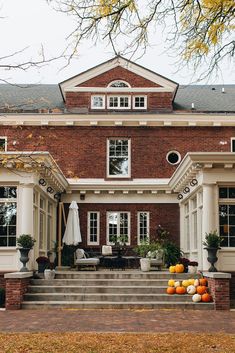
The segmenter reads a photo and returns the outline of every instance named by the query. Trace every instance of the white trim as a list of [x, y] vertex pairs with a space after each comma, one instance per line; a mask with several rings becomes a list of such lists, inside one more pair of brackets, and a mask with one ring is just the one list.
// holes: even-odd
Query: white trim
[[140, 237], [140, 215], [141, 213], [145, 213], [147, 216], [147, 239], [150, 239], [149, 228], [150, 230], [150, 212], [148, 211], [138, 211], [137, 216], [137, 244], [139, 245], [141, 244]]
[[[88, 211], [87, 214], [87, 245], [100, 245], [100, 212], [98, 211]], [[96, 213], [97, 215], [97, 241], [95, 242], [91, 241], [90, 238], [90, 223], [91, 217], [90, 219], [91, 213]]]
[[68, 87], [65, 89], [65, 93], [70, 92], [91, 92], [110, 93], [120, 93], [118, 92], [127, 93], [131, 93], [129, 92], [135, 93], [142, 92], [146, 93], [157, 92], [167, 92], [171, 93], [174, 91], [170, 88], [160, 87], [83, 87], [85, 86], [80, 87], [76, 87], [70, 86], [72, 87]]
[[[106, 172], [107, 178], [130, 178], [131, 176], [131, 139], [129, 138], [115, 137], [111, 137], [107, 139], [107, 145], [106, 143], [107, 148], [106, 159], [107, 157], [106, 164], [107, 165]], [[109, 152], [109, 141], [112, 140], [127, 140], [128, 142], [128, 174], [124, 175], [110, 175], [109, 172], [109, 163], [110, 159]]]
[[[167, 162], [171, 165], [176, 165], [180, 163], [181, 161], [181, 154], [176, 150], [172, 150], [168, 152], [166, 156], [166, 158]], [[178, 161], [174, 163], [171, 163], [168, 159], [168, 158], [171, 153], [173, 153], [177, 154], [178, 158]]]
[[5, 147], [4, 151], [1, 152], [7, 152], [7, 136], [0, 136], [0, 140], [5, 140]]
[[[146, 110], [147, 108], [147, 95], [135, 95], [133, 96], [132, 105], [133, 109], [138, 110], [144, 110], [142, 109]], [[135, 99], [138, 98], [144, 98], [144, 106], [142, 107], [136, 107], [135, 104]]]
[[[97, 94], [98, 95], [91, 95], [91, 109], [99, 110], [100, 109], [105, 109], [105, 95], [101, 95]], [[93, 99], [96, 97], [102, 98], [102, 106], [100, 107], [94, 106]]]
[[[131, 109], [131, 96], [129, 95], [108, 95], [107, 98], [107, 108], [113, 110], [127, 110]], [[121, 98], [128, 98], [128, 107], [126, 107], [120, 106], [120, 102]], [[116, 106], [110, 106], [110, 98], [118, 98], [118, 104], [117, 108]]]
[[234, 152], [235, 152], [235, 151], [233, 151], [233, 141], [235, 141], [235, 137], [231, 137], [230, 142], [230, 148], [231, 152]]
[[106, 214], [106, 244], [109, 245], [114, 245], [114, 243], [110, 242], [109, 239], [109, 215], [113, 213], [117, 213], [118, 215], [117, 233], [117, 235], [120, 235], [120, 214], [122, 213], [126, 213], [128, 216], [128, 235], [127, 233], [128, 238], [128, 242], [126, 242], [126, 245], [130, 245], [130, 241], [131, 227], [131, 212], [129, 211], [117, 211], [113, 210], [115, 211], [107, 211]]
[[113, 81], [109, 83], [107, 87], [112, 88], [118, 88], [119, 90], [123, 88], [125, 88], [125, 87], [111, 87], [114, 83], [119, 82], [121, 82], [127, 85], [129, 87], [126, 87], [127, 88], [131, 88], [131, 86], [127, 81], [121, 80], [115, 79], [117, 80], [113, 80]]

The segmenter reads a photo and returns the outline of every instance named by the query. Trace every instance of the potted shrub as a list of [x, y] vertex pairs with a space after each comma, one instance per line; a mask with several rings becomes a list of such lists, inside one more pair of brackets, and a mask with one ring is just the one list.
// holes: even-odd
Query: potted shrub
[[192, 274], [196, 273], [197, 271], [198, 262], [194, 261], [189, 261], [188, 266], [188, 272]]
[[38, 264], [38, 272], [40, 273], [44, 273], [45, 269], [48, 269], [50, 266], [50, 261], [48, 257], [44, 256], [39, 256], [36, 260], [36, 261]]
[[17, 245], [19, 246], [20, 256], [20, 261], [22, 262], [23, 266], [20, 270], [20, 272], [27, 272], [29, 271], [27, 267], [26, 268], [26, 264], [29, 260], [29, 258], [28, 256], [29, 252], [33, 247], [36, 240], [29, 234], [21, 234], [17, 240]]
[[142, 241], [140, 245], [139, 245], [134, 249], [137, 254], [141, 257], [140, 262], [140, 267], [143, 272], [147, 272], [150, 271], [150, 256], [147, 254], [151, 251], [151, 247], [148, 240], [144, 240], [146, 241]]
[[217, 270], [215, 266], [214, 265], [217, 261], [218, 260], [217, 256], [217, 252], [220, 248], [220, 245], [223, 239], [221, 238], [217, 232], [217, 230], [214, 231], [209, 233], [206, 233], [205, 240], [204, 242], [203, 240], [203, 244], [208, 253], [207, 261], [208, 259], [208, 261], [211, 265], [208, 271], [211, 272], [217, 272]]

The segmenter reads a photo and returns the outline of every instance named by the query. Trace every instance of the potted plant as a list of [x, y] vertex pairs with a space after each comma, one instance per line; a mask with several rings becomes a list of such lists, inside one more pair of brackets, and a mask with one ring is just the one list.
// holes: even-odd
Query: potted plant
[[21, 234], [17, 240], [17, 245], [19, 246], [20, 256], [20, 261], [22, 262], [23, 266], [20, 270], [20, 272], [27, 272], [29, 271], [27, 267], [26, 268], [26, 264], [29, 260], [29, 258], [28, 256], [29, 252], [33, 247], [36, 240], [29, 234]]
[[198, 262], [194, 261], [189, 261], [188, 266], [188, 273], [189, 273], [193, 274], [197, 272], [197, 270]]
[[38, 272], [40, 273], [44, 273], [45, 269], [48, 269], [50, 266], [50, 261], [48, 257], [44, 256], [39, 256], [36, 260], [36, 261], [38, 264]]
[[208, 259], [208, 261], [211, 265], [208, 271], [211, 272], [217, 272], [217, 270], [215, 266], [214, 265], [217, 261], [218, 260], [217, 256], [217, 252], [220, 248], [220, 245], [223, 239], [218, 235], [217, 230], [213, 231], [209, 232], [211, 233], [206, 233], [205, 237], [205, 241], [203, 241], [203, 244], [208, 253], [207, 261]]
[[151, 251], [151, 247], [149, 241], [150, 240], [144, 240], [134, 249], [137, 254], [141, 257], [140, 260], [140, 267], [143, 272], [147, 272], [150, 271], [150, 267], [151, 265], [150, 261], [151, 255], [149, 254]]

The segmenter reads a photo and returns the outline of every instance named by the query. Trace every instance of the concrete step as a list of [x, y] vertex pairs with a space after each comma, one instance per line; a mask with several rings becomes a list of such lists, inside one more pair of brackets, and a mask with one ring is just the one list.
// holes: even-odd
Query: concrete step
[[71, 301], [73, 302], [65, 301], [46, 301], [22, 302], [22, 309], [41, 309], [39, 310], [48, 309], [60, 308], [67, 309], [126, 309], [174, 309], [205, 310], [213, 310], [214, 308], [213, 303], [202, 303], [184, 302], [180, 301], [174, 302], [168, 302], [160, 301], [146, 302], [142, 301], [133, 303], [134, 302], [103, 302], [91, 301], [87, 302], [81, 301]]
[[32, 285], [28, 287], [28, 293], [113, 293], [115, 294], [121, 292], [125, 294], [126, 293], [148, 294], [153, 293], [158, 294], [162, 293], [166, 294], [166, 286], [94, 286], [78, 286], [70, 285], [64, 286], [60, 285], [56, 286], [50, 286], [42, 285], [44, 286], [36, 285]]

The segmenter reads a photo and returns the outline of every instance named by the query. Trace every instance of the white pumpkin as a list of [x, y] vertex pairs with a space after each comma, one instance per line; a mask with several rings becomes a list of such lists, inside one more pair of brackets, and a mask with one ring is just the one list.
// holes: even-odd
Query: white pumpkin
[[192, 301], [195, 302], [200, 302], [201, 300], [201, 295], [199, 294], [194, 294], [192, 297]]
[[187, 293], [191, 295], [195, 294], [196, 292], [196, 287], [193, 285], [189, 285], [187, 288]]
[[180, 282], [181, 281], [175, 281], [174, 286], [175, 287], [179, 287], [181, 285]]
[[199, 284], [200, 284], [198, 279], [195, 279], [194, 284], [195, 287], [199, 286]]

